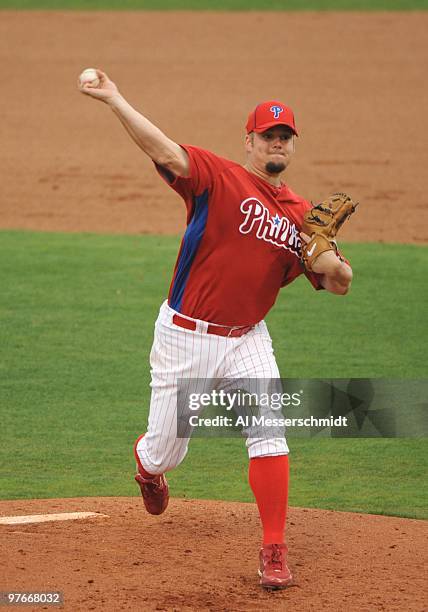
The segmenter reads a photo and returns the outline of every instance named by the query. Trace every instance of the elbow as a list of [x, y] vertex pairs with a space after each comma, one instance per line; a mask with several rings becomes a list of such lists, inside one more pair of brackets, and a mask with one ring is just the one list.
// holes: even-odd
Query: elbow
[[338, 288], [339, 289], [338, 294], [341, 295], [345, 295], [349, 292], [351, 285], [353, 277], [352, 269], [346, 264], [344, 264], [344, 269], [342, 269], [342, 278], [339, 283]]
[[330, 292], [336, 295], [345, 295], [350, 291], [351, 282], [343, 281], [342, 282], [336, 281], [331, 281], [323, 284], [324, 288]]
[[338, 295], [345, 295], [349, 292], [350, 288], [350, 283], [349, 285], [343, 286], [343, 285], [339, 287], [339, 289], [337, 292]]
[[321, 282], [322, 286], [327, 290], [332, 293], [336, 295], [345, 295], [349, 292], [351, 285], [353, 276], [351, 268], [346, 264], [344, 263], [340, 265], [335, 275], [327, 276], [325, 274]]
[[338, 295], [344, 295], [348, 294], [349, 291], [351, 286], [351, 279], [350, 281], [342, 284], [338, 284], [336, 287], [336, 289], [335, 293]]

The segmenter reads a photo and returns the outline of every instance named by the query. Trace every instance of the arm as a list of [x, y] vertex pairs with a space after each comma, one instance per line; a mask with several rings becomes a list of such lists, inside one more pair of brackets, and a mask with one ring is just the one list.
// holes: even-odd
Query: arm
[[348, 264], [340, 260], [331, 250], [321, 255], [314, 264], [313, 270], [321, 275], [321, 284], [329, 292], [339, 295], [345, 295], [349, 290], [352, 280], [352, 270]]
[[105, 103], [112, 109], [136, 144], [156, 163], [164, 167], [178, 176], [188, 177], [189, 173], [189, 162], [187, 153], [176, 143], [169, 138], [145, 117], [131, 106], [120, 93], [117, 87], [104, 72], [97, 70], [97, 74], [100, 80], [99, 86], [94, 87], [89, 84], [82, 85], [78, 84], [79, 89], [83, 94], [88, 95]]
[[[314, 262], [312, 268], [313, 272], [321, 275], [320, 283], [329, 292], [339, 295], [345, 295], [349, 290], [352, 280], [353, 275], [351, 267], [345, 262], [339, 259], [333, 250], [322, 252]], [[306, 243], [310, 242], [310, 237], [301, 231], [301, 237]]]

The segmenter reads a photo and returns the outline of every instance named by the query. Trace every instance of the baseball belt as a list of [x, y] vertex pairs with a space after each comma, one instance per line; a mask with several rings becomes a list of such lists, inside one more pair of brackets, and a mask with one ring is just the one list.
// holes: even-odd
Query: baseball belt
[[[249, 332], [255, 326], [231, 326], [233, 327], [208, 324], [208, 327], [206, 331], [207, 334], [212, 334], [225, 337], [239, 337]], [[178, 314], [174, 314], [172, 320], [173, 323], [178, 326], [192, 331], [196, 331], [196, 321], [182, 317]]]

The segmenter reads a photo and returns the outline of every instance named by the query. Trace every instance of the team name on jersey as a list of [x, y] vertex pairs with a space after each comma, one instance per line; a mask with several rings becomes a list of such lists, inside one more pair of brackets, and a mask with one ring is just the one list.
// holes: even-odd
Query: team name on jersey
[[241, 202], [240, 209], [245, 216], [244, 222], [239, 226], [239, 231], [243, 234], [248, 234], [253, 231], [257, 238], [291, 251], [298, 256], [300, 255], [301, 240], [299, 236], [299, 231], [294, 224], [285, 216], [281, 217], [277, 214], [273, 217], [267, 208], [256, 197], [250, 197]]

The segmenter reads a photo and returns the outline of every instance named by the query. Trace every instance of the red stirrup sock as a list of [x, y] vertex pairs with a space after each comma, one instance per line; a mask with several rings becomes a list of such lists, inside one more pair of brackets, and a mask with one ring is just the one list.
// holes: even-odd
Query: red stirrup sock
[[289, 469], [288, 455], [251, 458], [249, 464], [249, 483], [256, 499], [257, 504], [263, 528], [263, 544], [284, 543], [286, 518], [288, 499], [288, 491]]

